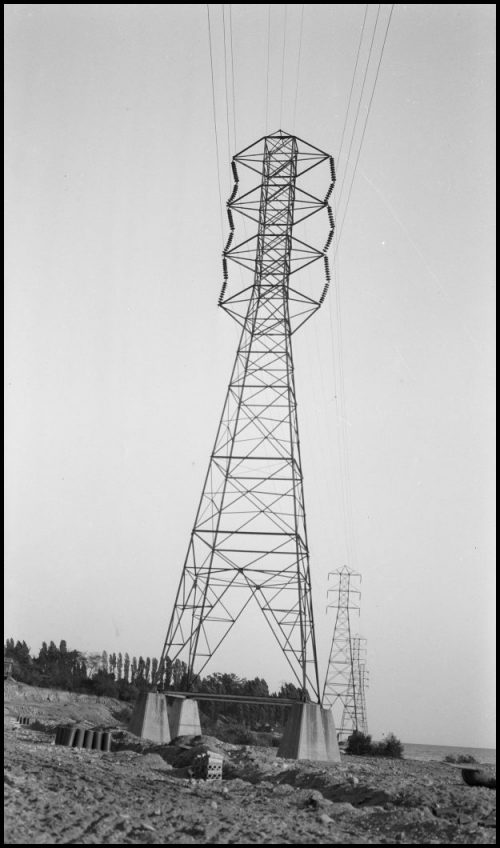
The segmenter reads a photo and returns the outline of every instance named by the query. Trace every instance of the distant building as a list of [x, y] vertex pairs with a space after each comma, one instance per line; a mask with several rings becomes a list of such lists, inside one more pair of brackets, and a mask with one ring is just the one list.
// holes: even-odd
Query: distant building
[[4, 679], [5, 679], [12, 675], [13, 667], [13, 660], [10, 658], [5, 658], [4, 656]]

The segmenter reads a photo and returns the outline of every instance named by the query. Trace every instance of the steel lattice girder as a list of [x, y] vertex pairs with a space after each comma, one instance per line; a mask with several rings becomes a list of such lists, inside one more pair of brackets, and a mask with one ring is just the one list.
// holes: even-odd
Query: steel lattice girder
[[[330, 224], [330, 244], [334, 221], [327, 201], [335, 180], [332, 158], [292, 136], [281, 133], [267, 136], [233, 158], [235, 186], [227, 207], [231, 232], [224, 254], [224, 286], [218, 303], [243, 326], [220, 422], [197, 512], [161, 659], [186, 658], [188, 672], [186, 685], [189, 689], [253, 598], [257, 601], [302, 690], [320, 700], [301, 462], [291, 338], [293, 332], [319, 308], [328, 285], [327, 247], [320, 251], [293, 238], [294, 212], [297, 197], [296, 176], [327, 160], [330, 164], [332, 180], [324, 200], [300, 192], [300, 214], [305, 213], [302, 196], [307, 197], [308, 215], [325, 208]], [[234, 227], [232, 209], [248, 214], [248, 196], [239, 210], [237, 162], [259, 172], [258, 234], [231, 249]], [[327, 283], [319, 301], [289, 287], [293, 261], [303, 261], [304, 255], [326, 258]], [[228, 257], [253, 271], [253, 283], [225, 299]], [[251, 208], [257, 211], [257, 200]]]

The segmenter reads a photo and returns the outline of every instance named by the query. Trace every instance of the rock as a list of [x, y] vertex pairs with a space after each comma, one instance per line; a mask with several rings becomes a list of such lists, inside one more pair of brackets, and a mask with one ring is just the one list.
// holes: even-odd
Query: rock
[[280, 796], [290, 795], [294, 793], [294, 788], [289, 784], [281, 783], [273, 787], [273, 794]]
[[318, 819], [322, 824], [327, 825], [328, 825], [334, 821], [332, 818], [325, 813], [324, 813], [320, 815], [319, 814]]

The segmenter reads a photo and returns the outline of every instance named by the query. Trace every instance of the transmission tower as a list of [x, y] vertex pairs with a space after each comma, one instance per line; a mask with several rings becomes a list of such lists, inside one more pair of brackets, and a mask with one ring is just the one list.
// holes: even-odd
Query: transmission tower
[[352, 641], [352, 654], [353, 660], [351, 674], [344, 703], [339, 730], [339, 738], [343, 736], [348, 737], [354, 730], [367, 734], [368, 730], [365, 693], [368, 683], [368, 673], [366, 669], [366, 639], [356, 635]]
[[359, 665], [362, 652], [360, 638], [357, 643], [352, 635], [351, 620], [351, 610], [359, 615], [360, 603], [360, 591], [357, 587], [362, 575], [344, 566], [332, 574], [337, 582], [328, 592], [336, 593], [335, 601], [329, 606], [337, 610], [329, 659], [323, 692], [323, 704], [331, 708], [342, 708], [342, 717], [339, 723], [339, 737], [361, 728], [362, 716], [366, 716], [366, 710], [362, 704], [362, 697], [364, 702], [364, 690], [361, 698]]
[[[196, 680], [253, 599], [257, 602], [288, 662], [304, 698], [307, 689], [312, 699], [320, 700], [305, 508], [291, 336], [320, 308], [328, 288], [330, 276], [326, 253], [332, 240], [334, 223], [328, 200], [335, 182], [334, 161], [328, 154], [294, 136], [278, 131], [246, 148], [233, 157], [234, 188], [227, 204], [230, 233], [223, 255], [224, 280], [218, 304], [243, 327], [225, 401], [201, 495], [162, 654], [162, 660], [184, 659], [187, 667], [184, 689], [194, 692]], [[296, 226], [321, 211], [326, 212], [323, 239], [318, 249], [297, 236]], [[325, 275], [317, 293], [299, 290], [293, 275], [317, 260], [323, 260]], [[329, 170], [326, 194], [320, 198], [306, 189], [303, 177], [323, 162]], [[229, 259], [252, 273], [248, 284], [233, 293], [227, 291]], [[255, 224], [256, 233], [233, 246], [235, 212]], [[253, 185], [248, 189], [240, 188], [239, 166], [250, 170]]]

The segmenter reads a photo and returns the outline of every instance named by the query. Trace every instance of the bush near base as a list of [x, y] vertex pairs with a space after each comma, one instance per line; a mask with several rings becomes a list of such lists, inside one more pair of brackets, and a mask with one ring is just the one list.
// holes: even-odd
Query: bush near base
[[380, 742], [373, 742], [371, 736], [355, 730], [348, 738], [346, 752], [349, 754], [364, 756], [371, 756], [397, 758], [402, 758], [404, 749], [402, 744], [392, 732]]

